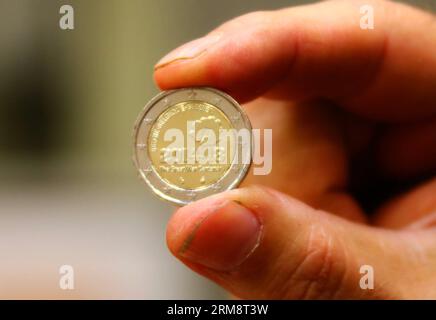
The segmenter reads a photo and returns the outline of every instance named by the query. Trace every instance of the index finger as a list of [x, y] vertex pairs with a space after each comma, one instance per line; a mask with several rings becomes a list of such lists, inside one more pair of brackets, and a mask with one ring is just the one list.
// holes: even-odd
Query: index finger
[[[375, 120], [398, 121], [423, 118], [436, 114], [436, 20], [434, 15], [405, 5], [383, 1], [366, 1], [329, 1], [316, 4], [268, 12], [259, 12], [239, 17], [221, 26], [206, 36], [181, 47], [158, 63], [155, 70], [155, 81], [162, 90], [190, 86], [212, 86], [220, 88], [233, 95], [243, 103], [267, 92], [273, 97], [298, 99], [319, 98], [328, 99], [353, 112]], [[375, 20], [374, 29], [361, 29], [360, 24], [362, 16], [360, 8], [369, 3], [374, 10]]]

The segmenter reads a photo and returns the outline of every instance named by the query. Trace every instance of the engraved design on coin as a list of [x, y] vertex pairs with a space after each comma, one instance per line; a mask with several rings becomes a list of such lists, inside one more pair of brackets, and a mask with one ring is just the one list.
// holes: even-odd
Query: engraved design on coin
[[[228, 159], [224, 163], [220, 163], [219, 159], [221, 152], [219, 145], [219, 129], [231, 129], [232, 125], [225, 115], [217, 107], [202, 101], [192, 101], [182, 102], [172, 106], [163, 112], [154, 123], [150, 133], [148, 145], [150, 146], [148, 150], [152, 164], [158, 175], [172, 186], [191, 189], [196, 189], [210, 185], [217, 182], [227, 171], [231, 164], [231, 154], [227, 154]], [[195, 133], [200, 131], [205, 128], [211, 129], [216, 137], [218, 137], [217, 141], [209, 147], [216, 149], [212, 151], [215, 158], [213, 163], [203, 164], [196, 157], [191, 161], [181, 161], [181, 163], [168, 164], [165, 160], [165, 156], [174, 153], [182, 153], [183, 159], [188, 159], [189, 155], [186, 147], [178, 148], [170, 148], [171, 142], [164, 141], [166, 131], [173, 128], [180, 129], [183, 134], [191, 139], [195, 139]], [[207, 143], [206, 139], [199, 140], [195, 140], [194, 150], [198, 150], [202, 144]], [[183, 177], [183, 183], [180, 183], [179, 177]]]
[[245, 176], [251, 163], [251, 125], [246, 115], [237, 102], [228, 95], [216, 89], [203, 87], [172, 90], [160, 93], [148, 103], [136, 121], [134, 132], [134, 153], [133, 160], [140, 173], [141, 177], [156, 195], [177, 205], [183, 205], [210, 195], [237, 187]]

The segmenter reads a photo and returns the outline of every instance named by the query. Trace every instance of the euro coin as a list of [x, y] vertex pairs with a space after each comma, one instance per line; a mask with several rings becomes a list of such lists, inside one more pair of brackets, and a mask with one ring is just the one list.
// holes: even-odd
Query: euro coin
[[148, 102], [136, 121], [134, 129], [134, 154], [133, 159], [141, 178], [152, 191], [162, 199], [181, 206], [210, 195], [237, 187], [246, 175], [251, 163], [252, 144], [251, 127], [250, 121], [238, 103], [229, 95], [214, 88], [200, 87], [163, 91]]

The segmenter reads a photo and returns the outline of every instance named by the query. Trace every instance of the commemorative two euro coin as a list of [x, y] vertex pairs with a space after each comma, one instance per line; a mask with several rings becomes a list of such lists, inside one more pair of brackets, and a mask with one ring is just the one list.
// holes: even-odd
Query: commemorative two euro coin
[[133, 159], [140, 176], [153, 193], [159, 197], [176, 205], [182, 206], [210, 195], [237, 187], [246, 175], [251, 163], [252, 146], [251, 125], [249, 120], [245, 113], [238, 103], [227, 94], [216, 89], [204, 87], [194, 87], [166, 91], [162, 92], [149, 101], [137, 119], [134, 129], [134, 154]]

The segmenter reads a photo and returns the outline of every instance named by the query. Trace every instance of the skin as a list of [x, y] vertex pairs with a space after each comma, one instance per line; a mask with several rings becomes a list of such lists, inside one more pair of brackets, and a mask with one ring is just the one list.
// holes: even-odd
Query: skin
[[[275, 11], [250, 13], [227, 22], [212, 31], [207, 39], [197, 40], [196, 44], [214, 37], [220, 39], [194, 54], [176, 53], [157, 64], [154, 74], [156, 83], [163, 90], [192, 86], [212, 86], [226, 91], [242, 103], [255, 128], [273, 128], [273, 171], [267, 176], [248, 175], [241, 188], [223, 193], [195, 202], [176, 211], [168, 224], [167, 241], [170, 251], [192, 270], [209, 278], [239, 298], [291, 299], [436, 298], [436, 36], [436, 18], [432, 14], [404, 5], [387, 1], [346, 1], [325, 1], [325, 2]], [[420, 182], [397, 194], [388, 193], [369, 210], [362, 190], [375, 189], [380, 181], [388, 181], [391, 185], [402, 186]], [[375, 9], [375, 30], [361, 30], [359, 6], [370, 3]], [[361, 265], [372, 265], [375, 277], [375, 289], [363, 291], [359, 285]], [[254, 229], [260, 232], [258, 238], [251, 236]], [[249, 211], [257, 220], [246, 218]]]

